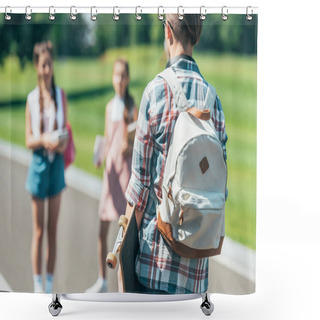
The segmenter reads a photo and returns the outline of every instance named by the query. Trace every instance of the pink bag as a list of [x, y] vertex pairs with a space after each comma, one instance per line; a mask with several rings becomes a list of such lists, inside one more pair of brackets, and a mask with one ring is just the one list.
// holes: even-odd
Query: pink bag
[[74, 143], [73, 139], [71, 126], [69, 122], [67, 122], [66, 127], [66, 128], [68, 131], [69, 138], [67, 147], [64, 153], [64, 169], [67, 169], [68, 166], [74, 162], [75, 156], [75, 152], [76, 152]]

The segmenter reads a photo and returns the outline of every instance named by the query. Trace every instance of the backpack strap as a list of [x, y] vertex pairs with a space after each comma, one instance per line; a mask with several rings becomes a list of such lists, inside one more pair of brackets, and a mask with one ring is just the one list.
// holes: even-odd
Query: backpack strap
[[[175, 98], [178, 108], [180, 112], [185, 111], [189, 113], [202, 120], [209, 120], [210, 118], [210, 111], [209, 109], [201, 110], [195, 107], [190, 107], [188, 103], [187, 99], [183, 90], [180, 82], [177, 78], [173, 70], [169, 67], [160, 73], [159, 76], [165, 79], [173, 93], [173, 95]], [[207, 94], [206, 101], [208, 97], [208, 92]]]
[[181, 85], [174, 72], [170, 66], [169, 68], [167, 68], [158, 75], [164, 79], [165, 79], [173, 93], [173, 95], [175, 98], [177, 105], [178, 108], [180, 112], [185, 111], [190, 108], [190, 107], [187, 100]]
[[65, 118], [66, 120], [65, 114], [66, 112], [65, 107], [65, 103], [61, 88], [56, 86], [56, 93], [58, 109], [57, 112], [57, 119], [62, 127], [63, 129], [66, 125], [66, 123]]

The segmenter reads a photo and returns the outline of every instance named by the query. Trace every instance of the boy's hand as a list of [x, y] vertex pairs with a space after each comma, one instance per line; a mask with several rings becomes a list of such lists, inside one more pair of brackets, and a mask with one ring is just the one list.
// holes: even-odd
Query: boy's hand
[[134, 211], [135, 213], [135, 217], [137, 222], [138, 230], [140, 230], [141, 225], [143, 217], [143, 211], [139, 210], [132, 205], [128, 202], [127, 201], [127, 205], [125, 215], [128, 219], [129, 221]]

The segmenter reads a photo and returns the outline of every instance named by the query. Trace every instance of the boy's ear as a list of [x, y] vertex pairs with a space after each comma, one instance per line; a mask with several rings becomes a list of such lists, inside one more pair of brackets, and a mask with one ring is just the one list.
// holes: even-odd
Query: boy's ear
[[167, 24], [166, 28], [167, 26], [167, 34], [168, 38], [170, 41], [171, 44], [173, 40], [173, 33], [171, 27]]

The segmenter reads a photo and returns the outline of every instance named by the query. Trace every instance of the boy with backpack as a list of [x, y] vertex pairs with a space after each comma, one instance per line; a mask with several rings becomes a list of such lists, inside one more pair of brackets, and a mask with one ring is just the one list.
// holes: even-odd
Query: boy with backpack
[[220, 253], [224, 235], [224, 205], [226, 197], [226, 150], [225, 146], [227, 139], [224, 116], [220, 101], [211, 85], [204, 80], [195, 61], [192, 57], [193, 47], [199, 40], [202, 28], [202, 22], [199, 15], [193, 14], [184, 15], [184, 20], [179, 20], [176, 14], [168, 14], [164, 22], [165, 44], [169, 60], [166, 70], [158, 75], [146, 87], [141, 102], [133, 152], [132, 173], [126, 193], [127, 205], [126, 215], [130, 215], [133, 205], [140, 233], [140, 246], [136, 264], [136, 274], [146, 293], [165, 294], [204, 293], [208, 289], [208, 257]]

